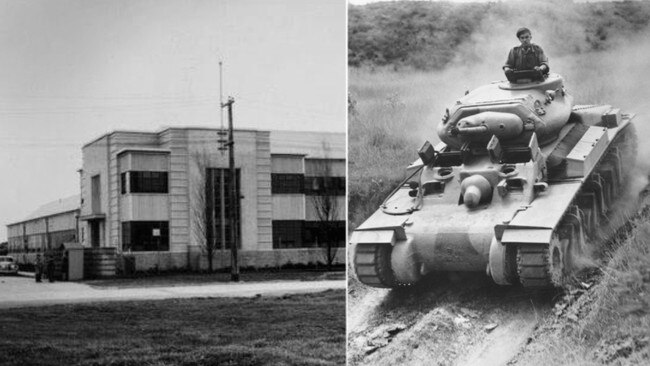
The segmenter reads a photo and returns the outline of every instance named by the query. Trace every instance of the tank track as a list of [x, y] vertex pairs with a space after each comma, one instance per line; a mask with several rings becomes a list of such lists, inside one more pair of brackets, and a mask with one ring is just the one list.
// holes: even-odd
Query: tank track
[[[566, 272], [554, 248], [565, 251], [561, 243], [550, 243], [546, 246], [534, 245], [517, 245], [516, 250], [516, 269], [519, 281], [523, 287], [532, 289], [539, 288], [545, 288], [560, 284], [561, 278]], [[611, 143], [607, 154], [620, 147], [624, 148], [624, 159], [636, 156], [637, 146], [636, 133], [633, 125], [628, 124], [621, 132]], [[622, 178], [625, 181], [630, 174], [630, 166], [633, 164], [624, 164]], [[596, 174], [601, 166], [602, 160], [592, 174]], [[557, 228], [552, 237], [557, 241], [558, 235]], [[620, 194], [622, 187], [614, 187]], [[563, 227], [562, 223], [557, 227]], [[566, 254], [571, 256], [570, 251]], [[607, 203], [611, 206], [611, 201]]]
[[517, 275], [522, 286], [526, 288], [543, 288], [550, 287], [552, 283], [551, 264], [549, 247], [545, 247], [537, 245], [519, 245], [517, 248], [516, 262], [517, 266]]
[[354, 267], [359, 281], [369, 286], [383, 288], [392, 288], [400, 286], [392, 271], [391, 262], [391, 256], [392, 246], [385, 244], [357, 244], [356, 251], [354, 258]]

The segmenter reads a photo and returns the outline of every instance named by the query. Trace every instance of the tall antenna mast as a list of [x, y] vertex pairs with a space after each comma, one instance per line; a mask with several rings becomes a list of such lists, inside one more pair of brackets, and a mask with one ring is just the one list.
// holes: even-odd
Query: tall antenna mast
[[[220, 99], [220, 106], [223, 106], [223, 85], [222, 66], [222, 62], [220, 59], [219, 64], [219, 79]], [[220, 127], [222, 131], [224, 129], [223, 114], [223, 108], [220, 108]]]

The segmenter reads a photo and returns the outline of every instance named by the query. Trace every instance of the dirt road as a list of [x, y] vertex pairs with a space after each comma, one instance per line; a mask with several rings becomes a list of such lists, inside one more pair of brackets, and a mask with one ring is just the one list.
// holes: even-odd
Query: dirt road
[[328, 289], [340, 289], [345, 288], [345, 281], [276, 281], [240, 283], [225, 283], [185, 286], [154, 287], [140, 288], [95, 288], [86, 284], [73, 282], [35, 283], [33, 278], [6, 276], [0, 278], [0, 308], [7, 308], [29, 306], [106, 301], [143, 300], [201, 297], [251, 297], [259, 295], [272, 296], [277, 296], [289, 293], [304, 293], [324, 291]]
[[505, 365], [514, 358], [526, 343], [540, 321], [551, 313], [555, 291], [532, 293], [516, 288], [495, 286], [483, 273], [462, 274], [434, 274], [417, 285], [393, 291], [370, 289], [357, 285], [350, 285], [348, 311], [348, 359], [351, 365]]

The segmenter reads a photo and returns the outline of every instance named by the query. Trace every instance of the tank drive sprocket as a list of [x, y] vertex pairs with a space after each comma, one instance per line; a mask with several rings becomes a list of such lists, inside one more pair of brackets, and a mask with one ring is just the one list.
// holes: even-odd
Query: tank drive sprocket
[[392, 246], [385, 244], [358, 244], [356, 248], [356, 253], [354, 257], [354, 264], [356, 269], [357, 277], [364, 284], [375, 287], [388, 288], [397, 287], [399, 284], [395, 277], [391, 267], [391, 258]]

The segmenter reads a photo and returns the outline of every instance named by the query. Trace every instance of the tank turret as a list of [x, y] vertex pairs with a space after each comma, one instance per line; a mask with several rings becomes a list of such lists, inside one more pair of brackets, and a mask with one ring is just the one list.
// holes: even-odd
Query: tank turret
[[553, 74], [542, 81], [534, 84], [518, 84], [505, 81], [492, 83], [478, 88], [459, 99], [447, 112], [438, 128], [438, 138], [452, 148], [459, 148], [466, 143], [487, 143], [494, 135], [503, 142], [520, 143], [527, 143], [534, 132], [542, 147], [556, 139], [560, 130], [568, 122], [573, 106], [573, 99], [565, 90], [562, 77]]

